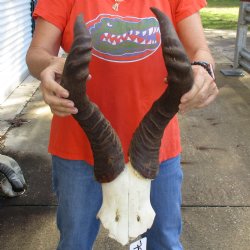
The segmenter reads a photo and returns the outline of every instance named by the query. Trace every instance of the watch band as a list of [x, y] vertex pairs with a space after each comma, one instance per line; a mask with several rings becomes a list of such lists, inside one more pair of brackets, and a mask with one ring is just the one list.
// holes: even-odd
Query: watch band
[[192, 65], [197, 65], [201, 66], [208, 72], [211, 77], [215, 80], [215, 76], [214, 71], [212, 66], [213, 65], [204, 61], [195, 61], [190, 64]]

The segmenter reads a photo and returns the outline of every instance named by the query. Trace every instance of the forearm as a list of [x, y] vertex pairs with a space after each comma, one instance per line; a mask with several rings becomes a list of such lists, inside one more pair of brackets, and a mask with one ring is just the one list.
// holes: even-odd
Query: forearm
[[[177, 24], [177, 28], [179, 36], [188, 55], [190, 62], [199, 61], [204, 61], [208, 63], [212, 64], [213, 68], [215, 65], [214, 60], [209, 49], [204, 33], [200, 17], [198, 12], [191, 16], [184, 19]], [[218, 89], [214, 80], [206, 69], [197, 65], [192, 66], [194, 75], [194, 81], [192, 89], [181, 98], [181, 102], [179, 106], [179, 110], [184, 113], [195, 108], [201, 108], [206, 106], [213, 101], [218, 94]]]
[[28, 51], [26, 58], [26, 62], [28, 66], [30, 72], [35, 78], [40, 79], [40, 75], [42, 71], [46, 68], [55, 60], [56, 56], [51, 54], [44, 49], [43, 49], [39, 47], [33, 47], [31, 46]]
[[214, 60], [212, 56], [206, 40], [201, 22], [199, 13], [197, 12], [191, 16], [181, 21], [177, 24], [177, 31], [179, 36], [188, 55], [191, 62], [196, 61], [205, 61], [213, 65], [213, 68], [215, 65]]
[[26, 60], [29, 69], [32, 75], [40, 80], [40, 75], [43, 70], [53, 63], [53, 61], [57, 59], [58, 52], [60, 47], [62, 34], [61, 30], [52, 24], [48, 22], [41, 18], [36, 19], [36, 27], [31, 44], [27, 53]]

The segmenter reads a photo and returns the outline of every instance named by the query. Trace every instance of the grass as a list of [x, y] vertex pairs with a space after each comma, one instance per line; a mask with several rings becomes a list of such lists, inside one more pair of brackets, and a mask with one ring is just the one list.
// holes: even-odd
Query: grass
[[240, 1], [238, 0], [207, 0], [208, 4], [208, 7], [224, 8], [227, 7], [239, 7], [240, 3]]
[[200, 11], [201, 17], [204, 28], [217, 29], [221, 29], [236, 30], [237, 28], [238, 17], [240, 2], [239, 0], [208, 0], [208, 6]]

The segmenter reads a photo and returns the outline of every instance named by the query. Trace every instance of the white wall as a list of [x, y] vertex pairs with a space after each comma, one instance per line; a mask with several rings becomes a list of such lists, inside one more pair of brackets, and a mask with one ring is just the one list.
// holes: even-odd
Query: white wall
[[25, 78], [28, 74], [28, 70], [25, 61], [25, 56], [29, 45], [31, 40], [31, 19], [30, 0], [0, 0], [0, 103], [2, 103], [9, 95]]

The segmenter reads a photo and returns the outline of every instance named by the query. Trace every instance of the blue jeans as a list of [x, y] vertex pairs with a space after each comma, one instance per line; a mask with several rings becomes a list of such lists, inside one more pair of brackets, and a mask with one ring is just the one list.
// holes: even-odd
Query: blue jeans
[[[73, 160], [67, 160], [54, 156], [52, 157], [53, 167], [52, 173], [53, 181], [53, 188], [56, 193], [58, 200], [57, 221], [57, 225], [60, 232], [60, 240], [57, 250], [91, 250], [99, 230], [100, 221], [96, 219], [96, 215], [100, 208], [102, 203], [102, 194], [101, 185], [95, 181], [92, 167], [83, 161]], [[152, 181], [151, 192], [151, 203], [156, 213], [156, 216], [152, 228], [143, 235], [147, 237], [147, 249], [152, 250], [179, 250], [183, 249], [180, 242], [181, 226], [181, 187], [183, 175], [180, 163], [180, 158], [179, 156], [163, 162], [160, 166], [160, 172], [156, 179]]]

